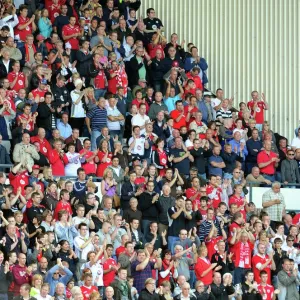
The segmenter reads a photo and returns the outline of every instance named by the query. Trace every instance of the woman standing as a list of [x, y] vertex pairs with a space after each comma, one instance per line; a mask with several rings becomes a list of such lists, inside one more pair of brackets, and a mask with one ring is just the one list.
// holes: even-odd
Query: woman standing
[[113, 173], [112, 169], [108, 168], [106, 168], [103, 174], [103, 179], [101, 182], [101, 192], [103, 197], [105, 195], [113, 198], [116, 192], [116, 187], [117, 183], [113, 177]]
[[45, 196], [43, 200], [43, 203], [46, 207], [48, 209], [51, 211], [54, 211], [58, 202], [59, 197], [58, 195], [57, 188], [57, 184], [54, 182], [50, 182], [46, 190]]
[[159, 176], [164, 177], [165, 175], [165, 171], [168, 167], [168, 158], [167, 154], [164, 150], [164, 140], [163, 140], [159, 138], [156, 141], [156, 151], [153, 151], [152, 154], [152, 159], [153, 163], [158, 170], [159, 168]]
[[246, 210], [247, 202], [246, 198], [242, 196], [243, 192], [243, 188], [242, 185], [238, 184], [237, 184], [235, 185], [234, 186], [234, 194], [229, 198], [229, 202], [228, 206], [230, 207], [231, 204], [237, 204], [238, 207], [237, 208], [236, 212], [240, 211], [242, 214], [245, 221], [247, 220], [246, 215]]
[[98, 155], [97, 153], [100, 162], [98, 164], [96, 173], [97, 177], [103, 177], [104, 172], [107, 167], [112, 165], [112, 156], [113, 156], [111, 152], [109, 152], [108, 147], [108, 143], [104, 138], [100, 143], [99, 148]]
[[46, 39], [50, 37], [52, 30], [52, 25], [50, 19], [47, 17], [49, 17], [49, 13], [47, 9], [43, 9], [41, 12], [41, 16], [39, 20], [38, 21], [38, 27], [41, 35]]
[[208, 253], [206, 246], [201, 246], [198, 251], [198, 255], [199, 255], [197, 262], [195, 265], [195, 273], [197, 280], [201, 280], [205, 285], [209, 285], [212, 283], [213, 279], [213, 269], [217, 266], [217, 262], [212, 264], [211, 263], [207, 257]]
[[81, 91], [83, 84], [82, 80], [78, 78], [74, 82], [75, 88], [71, 93], [72, 104], [70, 121], [69, 122], [72, 128], [78, 128], [80, 132], [80, 137], [82, 134], [82, 130], [84, 123], [86, 115], [86, 103], [84, 98], [83, 100], [84, 94], [85, 96], [86, 91]]
[[72, 176], [76, 177], [78, 168], [81, 168], [81, 162], [85, 161], [84, 160], [83, 157], [86, 153], [85, 148], [81, 154], [75, 152], [75, 145], [70, 143], [67, 147], [68, 151], [66, 154], [66, 155], [68, 159], [68, 164], [65, 165], [65, 176]]

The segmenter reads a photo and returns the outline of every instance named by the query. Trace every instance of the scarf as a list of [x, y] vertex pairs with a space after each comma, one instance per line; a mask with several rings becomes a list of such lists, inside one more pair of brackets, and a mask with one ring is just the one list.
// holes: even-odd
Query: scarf
[[[29, 48], [27, 44], [26, 43], [24, 44], [25, 48], [25, 58], [26, 62], [29, 62]], [[32, 44], [32, 48], [34, 53], [36, 53], [36, 48], [34, 44]]]

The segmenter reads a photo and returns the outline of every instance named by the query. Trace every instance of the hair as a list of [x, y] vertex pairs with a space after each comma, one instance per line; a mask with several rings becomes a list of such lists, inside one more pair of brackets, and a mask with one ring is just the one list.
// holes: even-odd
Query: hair
[[67, 214], [69, 213], [65, 210], [60, 210], [58, 213], [58, 220], [60, 221], [62, 216], [65, 214], [69, 215]]

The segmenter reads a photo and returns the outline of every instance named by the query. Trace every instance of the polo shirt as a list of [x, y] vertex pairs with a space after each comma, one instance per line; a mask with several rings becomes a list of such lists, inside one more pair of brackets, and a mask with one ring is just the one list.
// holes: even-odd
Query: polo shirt
[[[121, 129], [121, 121], [111, 121], [108, 119], [107, 118], [107, 123], [109, 130], [115, 130], [117, 131]], [[112, 107], [109, 106], [105, 109], [107, 110], [107, 114], [108, 116], [112, 116], [117, 117], [121, 115], [120, 111], [118, 110], [116, 106], [112, 108]]]
[[[132, 121], [131, 119], [132, 127], [135, 126], [144, 126], [145, 124], [150, 122], [150, 118], [146, 115], [143, 116], [138, 113], [137, 115], [133, 116]], [[140, 134], [144, 134], [146, 132], [145, 128], [140, 130]]]
[[[187, 157], [181, 161], [177, 163], [173, 162], [173, 167], [178, 169], [179, 173], [182, 174], [188, 175], [189, 174], [190, 166], [190, 161]], [[182, 157], [186, 152], [182, 149], [174, 148], [170, 150], [170, 155], [174, 155], [174, 158], [177, 158]]]
[[[78, 25], [73, 26], [73, 27], [69, 24], [64, 26], [63, 26], [62, 30], [62, 34], [65, 36], [69, 36], [76, 33], [80, 33], [80, 29]], [[79, 40], [77, 38], [73, 37], [71, 38], [65, 41], [65, 42], [70, 44], [73, 47], [70, 49], [74, 50], [78, 50], [79, 48]]]
[[213, 155], [209, 157], [209, 168], [208, 166], [209, 171], [209, 175], [214, 175], [223, 177], [222, 176], [222, 168], [214, 167], [211, 165], [211, 162], [218, 162], [216, 163], [224, 162], [221, 156], [217, 156]]
[[170, 113], [170, 117], [174, 120], [174, 123], [173, 128], [180, 130], [181, 127], [185, 127], [187, 126], [186, 121], [186, 116], [183, 112], [183, 114], [179, 121], [177, 122], [176, 120], [179, 116], [181, 113], [181, 111], [175, 110], [174, 110]]
[[175, 97], [172, 97], [164, 98], [164, 102], [168, 109], [169, 113], [174, 110], [175, 110], [175, 105], [176, 101], [181, 100], [181, 97], [179, 95], [175, 95]]
[[87, 119], [88, 117], [91, 121], [91, 127], [92, 131], [101, 131], [102, 128], [106, 126], [107, 126], [107, 111], [105, 108], [101, 108], [98, 106], [96, 106], [96, 107], [87, 113]]
[[[270, 161], [273, 157], [277, 158], [277, 154], [271, 151], [270, 152], [269, 154], [264, 150], [260, 152], [257, 157], [257, 162], [258, 164], [263, 163]], [[274, 162], [262, 168], [260, 168], [260, 172], [269, 175], [274, 175], [276, 171], [275, 165], [276, 163]]]

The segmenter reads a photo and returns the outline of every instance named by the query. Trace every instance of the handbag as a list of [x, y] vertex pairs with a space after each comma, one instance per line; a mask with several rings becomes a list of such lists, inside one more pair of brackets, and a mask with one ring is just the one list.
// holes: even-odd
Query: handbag
[[114, 208], [119, 208], [120, 206], [120, 196], [119, 196], [116, 194], [114, 194], [113, 198], [114, 204]]

